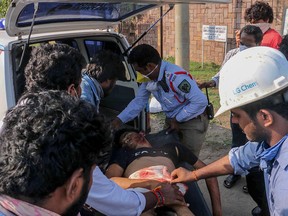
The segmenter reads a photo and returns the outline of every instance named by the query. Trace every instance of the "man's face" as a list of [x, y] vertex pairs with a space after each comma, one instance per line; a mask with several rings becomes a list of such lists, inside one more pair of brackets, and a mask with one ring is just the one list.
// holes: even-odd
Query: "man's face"
[[80, 79], [79, 82], [79, 84], [75, 85], [77, 84], [71, 84], [68, 88], [68, 90], [67, 90], [70, 95], [74, 97], [80, 98], [81, 94], [82, 94], [82, 90], [81, 85], [82, 79]]
[[137, 63], [134, 63], [133, 66], [136, 71], [140, 73], [145, 77], [150, 78], [148, 79], [154, 80], [158, 78], [159, 71], [158, 69], [158, 65], [150, 63], [149, 63], [144, 67], [139, 67]]
[[147, 141], [144, 136], [143, 132], [128, 132], [126, 133], [125, 133], [121, 136], [120, 141], [122, 143], [122, 147], [126, 147], [132, 149], [136, 149], [138, 145], [140, 145], [146, 143]]
[[106, 81], [105, 85], [101, 85], [104, 93], [104, 97], [108, 96], [112, 91], [115, 86], [116, 82], [116, 80], [112, 79], [114, 80], [106, 80], [105, 83]]
[[255, 41], [255, 37], [253, 35], [249, 35], [244, 32], [242, 32], [240, 39], [240, 45], [243, 45], [247, 47], [248, 48], [257, 46], [256, 42]]
[[241, 109], [237, 108], [231, 110], [232, 118], [232, 123], [239, 124], [240, 127], [246, 135], [247, 139], [250, 141], [258, 142], [267, 140], [267, 134], [265, 128], [259, 124], [258, 119], [254, 120], [252, 120], [246, 112]]
[[85, 176], [85, 174], [83, 174], [83, 180], [84, 178], [82, 189], [79, 195], [79, 198], [75, 201], [71, 205], [66, 211], [63, 215], [64, 216], [77, 216], [85, 203], [88, 196], [89, 191], [91, 187], [93, 180], [93, 172], [96, 166], [97, 165], [93, 165], [89, 173], [89, 176]]

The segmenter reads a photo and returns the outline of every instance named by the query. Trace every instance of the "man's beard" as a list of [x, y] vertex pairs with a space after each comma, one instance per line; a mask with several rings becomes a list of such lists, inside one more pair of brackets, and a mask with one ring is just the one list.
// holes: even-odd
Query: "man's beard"
[[64, 214], [61, 215], [66, 216], [76, 216], [79, 214], [80, 210], [83, 206], [87, 199], [90, 187], [89, 188], [90, 174], [90, 168], [89, 171], [85, 171], [88, 173], [84, 173], [83, 176], [84, 180], [83, 187], [82, 186], [80, 197], [68, 208]]
[[112, 91], [114, 87], [114, 83], [111, 82], [109, 86], [110, 87], [105, 88], [101, 88], [103, 89], [104, 97], [105, 97], [109, 96]]

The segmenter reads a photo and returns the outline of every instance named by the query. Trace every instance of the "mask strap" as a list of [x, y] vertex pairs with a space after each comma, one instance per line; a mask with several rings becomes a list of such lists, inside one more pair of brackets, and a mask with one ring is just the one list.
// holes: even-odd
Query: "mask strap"
[[150, 75], [155, 71], [158, 66], [158, 63], [151, 72], [146, 75], [142, 75], [144, 76], [148, 78], [149, 78]]

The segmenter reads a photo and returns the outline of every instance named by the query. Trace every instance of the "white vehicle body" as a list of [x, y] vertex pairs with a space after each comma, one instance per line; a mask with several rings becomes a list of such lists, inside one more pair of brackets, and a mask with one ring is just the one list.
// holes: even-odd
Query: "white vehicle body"
[[[25, 80], [23, 73], [25, 69], [18, 70], [22, 53], [28, 37], [33, 21], [33, 14], [36, 13], [35, 21], [29, 42], [29, 46], [37, 46], [37, 44], [45, 42], [55, 43], [60, 42], [70, 43], [82, 53], [88, 63], [90, 58], [100, 49], [111, 49], [123, 57], [123, 62], [126, 68], [126, 81], [117, 81], [116, 86], [111, 94], [101, 102], [100, 112], [103, 108], [110, 118], [113, 118], [126, 107], [129, 102], [134, 98], [138, 88], [135, 71], [127, 61], [127, 56], [122, 55], [129, 46], [125, 37], [121, 34], [111, 31], [110, 27], [129, 17], [165, 3], [205, 3], [210, 2], [217, 3], [228, 3], [229, 0], [191, 0], [139, 1], [126, 0], [125, 2], [89, 0], [80, 1], [64, 0], [60, 1], [52, 0], [13, 0], [9, 8], [6, 17], [5, 24], [6, 30], [0, 30], [0, 119], [2, 119], [8, 109], [14, 106], [24, 91], [23, 87]], [[146, 108], [134, 121], [129, 123], [132, 126], [142, 130], [147, 130], [147, 125]]]

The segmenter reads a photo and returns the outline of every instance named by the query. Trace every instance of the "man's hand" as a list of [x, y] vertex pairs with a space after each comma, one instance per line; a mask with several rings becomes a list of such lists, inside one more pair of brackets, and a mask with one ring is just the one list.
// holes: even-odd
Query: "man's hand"
[[180, 167], [181, 168], [176, 169], [173, 171], [172, 171], [171, 175], [172, 179], [171, 183], [185, 182], [192, 181], [197, 181], [197, 178], [195, 174], [195, 172], [193, 176], [193, 171], [190, 171], [184, 168]]
[[167, 130], [166, 129], [166, 134], [168, 134], [174, 131], [179, 132], [179, 126], [177, 121], [176, 118], [174, 118], [169, 121], [171, 122], [168, 122], [169, 126]]
[[182, 194], [179, 190], [179, 187], [175, 185], [170, 185], [172, 184], [165, 182], [167, 183], [161, 183], [160, 185], [161, 189], [159, 190], [162, 192], [165, 202], [164, 200], [164, 205], [181, 205], [186, 206], [186, 203]]
[[117, 116], [112, 122], [111, 125], [113, 130], [114, 129], [116, 130], [120, 128], [123, 123]]
[[201, 90], [203, 88], [207, 88], [216, 87], [216, 82], [213, 80], [210, 81], [201, 83], [198, 83], [198, 86]]

